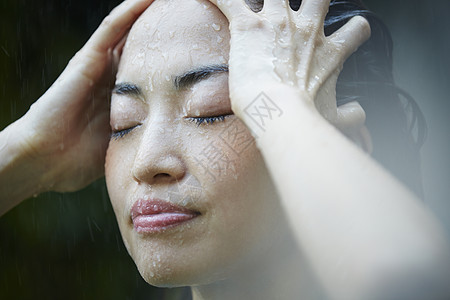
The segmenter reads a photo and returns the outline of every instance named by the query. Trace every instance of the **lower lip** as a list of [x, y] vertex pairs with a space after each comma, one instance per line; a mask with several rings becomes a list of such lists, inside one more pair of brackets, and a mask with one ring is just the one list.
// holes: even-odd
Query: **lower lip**
[[178, 213], [160, 213], [158, 214], [144, 215], [140, 215], [134, 218], [133, 221], [134, 229], [139, 233], [156, 233], [161, 232], [165, 230], [179, 225], [196, 217], [197, 215], [192, 214]]

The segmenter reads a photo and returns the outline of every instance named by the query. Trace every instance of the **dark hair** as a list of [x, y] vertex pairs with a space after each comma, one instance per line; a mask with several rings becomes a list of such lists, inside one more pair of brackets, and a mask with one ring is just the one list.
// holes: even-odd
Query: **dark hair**
[[[395, 84], [393, 76], [393, 42], [389, 31], [382, 21], [359, 0], [332, 0], [325, 22], [325, 35], [329, 35], [339, 29], [351, 18], [358, 15], [365, 17], [370, 23], [372, 33], [370, 39], [357, 50], [345, 63], [337, 83], [337, 105], [353, 101], [358, 101], [366, 112], [366, 123], [372, 137], [374, 147], [372, 156], [382, 164], [419, 196], [423, 196], [421, 181], [420, 162], [419, 150], [424, 141], [426, 134], [426, 125], [424, 117], [413, 98]], [[258, 12], [263, 8], [263, 0], [246, 0], [246, 2], [253, 11]], [[301, 4], [301, 0], [290, 0], [290, 5], [293, 10], [298, 10]]]

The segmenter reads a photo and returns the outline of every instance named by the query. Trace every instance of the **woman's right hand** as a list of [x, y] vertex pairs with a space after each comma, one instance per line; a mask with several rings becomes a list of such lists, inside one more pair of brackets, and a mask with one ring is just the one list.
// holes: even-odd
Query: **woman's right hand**
[[[104, 160], [110, 132], [109, 119], [109, 95], [114, 84], [118, 62], [129, 29], [141, 13], [151, 4], [153, 0], [126, 0], [114, 9], [104, 20], [85, 45], [71, 60], [66, 68], [57, 80], [41, 98], [32, 105], [26, 115], [5, 129], [0, 138], [0, 150], [7, 154], [5, 149], [14, 143], [14, 148], [24, 163], [14, 162], [10, 165], [27, 167], [23, 170], [17, 170], [10, 166], [5, 166], [9, 174], [23, 173], [24, 178], [28, 172], [40, 177], [34, 179], [38, 187], [33, 193], [52, 190], [62, 192], [80, 189], [104, 174]], [[9, 158], [3, 157], [6, 162]]]

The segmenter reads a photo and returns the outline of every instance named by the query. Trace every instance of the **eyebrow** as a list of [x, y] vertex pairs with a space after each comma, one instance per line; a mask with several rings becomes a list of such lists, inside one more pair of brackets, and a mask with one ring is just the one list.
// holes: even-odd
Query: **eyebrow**
[[120, 95], [125, 95], [142, 96], [142, 92], [140, 88], [136, 85], [132, 83], [124, 82], [125, 83], [120, 83], [116, 84], [112, 91], [112, 93]]
[[[181, 75], [175, 76], [173, 80], [173, 84], [176, 90], [184, 89], [204, 80], [213, 75], [228, 72], [228, 65], [224, 64], [219, 64], [215, 65], [209, 65], [200, 67], [190, 70], [185, 73]], [[130, 95], [139, 97], [143, 95], [142, 90], [135, 84], [129, 82], [117, 83], [111, 92], [119, 95]]]
[[219, 64], [217, 65], [213, 65], [203, 66], [189, 71], [179, 76], [176, 76], [173, 81], [176, 90], [184, 89], [193, 85], [215, 74], [226, 73], [228, 72], [228, 65], [224, 64]]

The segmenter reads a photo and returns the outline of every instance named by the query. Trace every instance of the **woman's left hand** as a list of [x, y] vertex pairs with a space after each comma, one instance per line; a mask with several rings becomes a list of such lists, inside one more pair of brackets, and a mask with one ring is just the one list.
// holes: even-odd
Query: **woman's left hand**
[[230, 96], [234, 113], [243, 119], [243, 111], [252, 100], [260, 93], [275, 90], [282, 93], [282, 89], [293, 89], [299, 92], [305, 103], [314, 104], [309, 106], [317, 108], [324, 117], [333, 123], [337, 120], [335, 89], [337, 79], [344, 62], [370, 35], [370, 26], [366, 19], [358, 16], [353, 18], [345, 25], [330, 36], [326, 37], [324, 33], [324, 22], [331, 0], [304, 0], [299, 10], [295, 11], [290, 8], [287, 0], [265, 0], [263, 10], [255, 14], [247, 5], [244, 0], [210, 0], [222, 11], [229, 21], [231, 38], [229, 68], [229, 82]]

